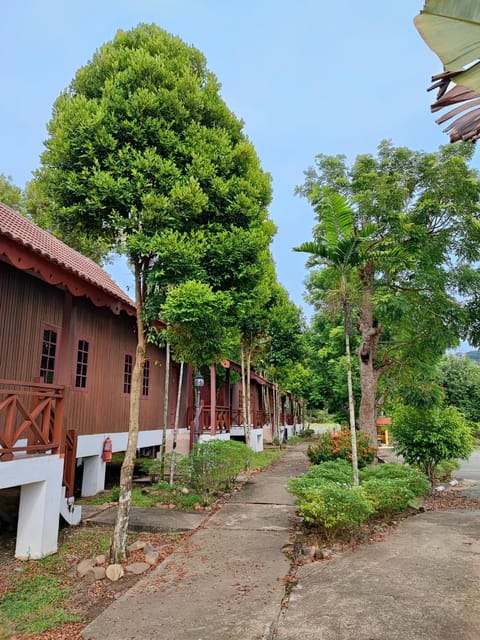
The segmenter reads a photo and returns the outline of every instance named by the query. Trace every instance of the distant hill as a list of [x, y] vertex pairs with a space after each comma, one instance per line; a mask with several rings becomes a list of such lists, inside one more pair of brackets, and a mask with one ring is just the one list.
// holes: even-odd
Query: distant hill
[[465, 356], [477, 363], [480, 364], [480, 351], [470, 351], [465, 353]]

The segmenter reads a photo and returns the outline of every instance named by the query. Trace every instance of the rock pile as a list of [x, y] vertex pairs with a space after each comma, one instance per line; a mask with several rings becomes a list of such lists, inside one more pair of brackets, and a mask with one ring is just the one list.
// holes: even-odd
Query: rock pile
[[108, 564], [107, 559], [105, 555], [99, 555], [93, 558], [85, 559], [80, 562], [76, 568], [76, 573], [78, 577], [92, 583], [98, 580], [102, 580], [106, 578], [112, 582], [116, 582], [122, 578], [126, 573], [130, 573], [138, 575], [145, 572], [157, 564], [161, 553], [152, 545], [144, 541], [138, 540], [127, 546], [127, 556], [139, 551], [143, 551], [143, 557], [132, 563], [125, 562], [124, 564]]

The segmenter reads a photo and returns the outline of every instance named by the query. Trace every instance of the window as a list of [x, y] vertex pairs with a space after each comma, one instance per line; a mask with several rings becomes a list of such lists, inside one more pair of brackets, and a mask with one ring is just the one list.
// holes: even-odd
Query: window
[[45, 329], [43, 333], [42, 350], [41, 354], [40, 375], [45, 383], [52, 384], [54, 380], [55, 365], [57, 342], [57, 332], [50, 329]]
[[87, 379], [87, 371], [88, 359], [89, 343], [84, 340], [79, 340], [78, 343], [76, 369], [75, 388], [85, 388]]
[[149, 360], [145, 360], [143, 369], [142, 390], [142, 395], [144, 396], [148, 396], [149, 394], [149, 386], [150, 368], [150, 364]]
[[131, 392], [132, 372], [133, 368], [133, 358], [131, 354], [126, 354], [124, 362], [124, 373], [123, 392], [126, 394], [130, 394]]

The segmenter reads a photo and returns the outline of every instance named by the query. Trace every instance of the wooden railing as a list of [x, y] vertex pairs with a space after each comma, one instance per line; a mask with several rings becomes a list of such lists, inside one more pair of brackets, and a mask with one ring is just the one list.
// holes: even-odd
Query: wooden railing
[[[217, 406], [215, 414], [216, 416], [216, 433], [229, 432], [231, 423], [230, 418], [230, 412], [228, 407], [221, 406]], [[202, 404], [201, 407], [199, 422], [199, 431], [200, 435], [204, 433], [211, 433], [211, 406]], [[188, 423], [191, 429], [193, 427], [195, 412], [195, 408], [190, 408], [188, 412]]]
[[[257, 410], [252, 412], [252, 419], [254, 428], [260, 428], [269, 423], [270, 419], [268, 415], [265, 411], [261, 410]], [[231, 422], [232, 426], [244, 426], [245, 422], [243, 412], [243, 410], [238, 409], [231, 411]]]
[[0, 461], [7, 461], [12, 459], [15, 453], [35, 454], [48, 452], [59, 453], [61, 444], [63, 412], [64, 388], [60, 386], [42, 383], [31, 383], [0, 379]]

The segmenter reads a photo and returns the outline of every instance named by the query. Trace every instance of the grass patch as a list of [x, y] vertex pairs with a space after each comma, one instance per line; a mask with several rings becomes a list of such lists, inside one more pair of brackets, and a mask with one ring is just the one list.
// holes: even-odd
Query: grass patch
[[[131, 503], [133, 507], [150, 508], [160, 504], [174, 505], [176, 509], [190, 511], [195, 509], [197, 505], [207, 505], [213, 502], [223, 490], [229, 490], [228, 486], [217, 488], [220, 490], [200, 491], [202, 482], [198, 482], [198, 471], [195, 465], [193, 469], [185, 468], [189, 463], [187, 458], [179, 458], [177, 465], [177, 481], [171, 486], [167, 481], [158, 481], [146, 486], [132, 486]], [[259, 452], [253, 452], [240, 443], [230, 443], [233, 456], [237, 453], [244, 455], [239, 455], [235, 465], [227, 459], [227, 474], [241, 472], [244, 464], [251, 471], [258, 471], [268, 467], [287, 452], [286, 450], [270, 449]], [[101, 505], [108, 502], [117, 502], [119, 497], [119, 487], [113, 487], [112, 491], [105, 491], [95, 496], [78, 499], [78, 505]], [[204, 464], [200, 471], [204, 483], [211, 477], [217, 484], [221, 470], [217, 464]], [[157, 460], [149, 460], [142, 470], [155, 478], [155, 465], [159, 465]], [[203, 444], [203, 451], [207, 453], [215, 449], [211, 446], [207, 448]], [[230, 446], [223, 443], [222, 448]]]
[[256, 452], [252, 453], [249, 463], [249, 468], [256, 471], [261, 470], [269, 466], [285, 454], [287, 450], [273, 449], [269, 449], [260, 452]]
[[25, 576], [13, 581], [5, 594], [0, 597], [0, 617], [2, 624], [0, 631], [0, 640], [6, 640], [16, 633], [40, 633], [50, 628], [68, 622], [80, 622], [80, 617], [63, 608], [70, 593], [70, 589], [61, 585], [60, 579], [53, 575], [43, 574], [32, 576]]

